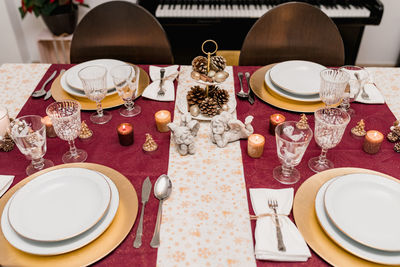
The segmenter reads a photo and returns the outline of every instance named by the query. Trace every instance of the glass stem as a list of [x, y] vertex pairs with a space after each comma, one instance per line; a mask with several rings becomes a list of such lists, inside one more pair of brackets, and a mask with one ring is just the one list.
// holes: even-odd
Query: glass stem
[[44, 166], [44, 159], [42, 158], [38, 158], [40, 159], [32, 159], [32, 164], [34, 168], [34, 169], [39, 170], [41, 170]]
[[321, 165], [325, 164], [326, 160], [326, 155], [328, 151], [328, 149], [322, 148], [322, 150], [318, 160], [318, 164]]
[[98, 116], [101, 117], [103, 116], [103, 111], [101, 101], [97, 102], [96, 101], [97, 108], [96, 106]]
[[340, 106], [341, 106], [342, 109], [346, 111], [350, 108], [349, 97], [344, 97]]
[[134, 107], [134, 100], [133, 102], [132, 98], [128, 98], [130, 99], [126, 99], [124, 102], [124, 104], [127, 110], [132, 110]]
[[293, 167], [285, 164], [282, 164], [282, 175], [286, 177], [290, 177], [293, 171]]
[[75, 145], [74, 140], [69, 140], [71, 141], [68, 141], [70, 148], [70, 152], [72, 157], [75, 158], [78, 156], [77, 149]]

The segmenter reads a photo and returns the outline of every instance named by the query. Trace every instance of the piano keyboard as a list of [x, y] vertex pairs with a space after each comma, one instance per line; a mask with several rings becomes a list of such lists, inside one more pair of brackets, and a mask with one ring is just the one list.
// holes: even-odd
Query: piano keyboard
[[[156, 17], [161, 18], [204, 18], [259, 18], [266, 12], [275, 7], [275, 5], [259, 4], [244, 4], [240, 5], [236, 4], [229, 5], [223, 4], [173, 4], [166, 3], [158, 5], [155, 14]], [[340, 5], [328, 6], [321, 5], [319, 8], [331, 18], [368, 18], [370, 15], [370, 10], [362, 6], [349, 5], [345, 6]]]

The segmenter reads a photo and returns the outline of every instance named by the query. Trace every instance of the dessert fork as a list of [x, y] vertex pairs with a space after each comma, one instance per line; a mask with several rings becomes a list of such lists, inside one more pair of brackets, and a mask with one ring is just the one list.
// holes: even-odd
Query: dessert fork
[[164, 96], [165, 94], [165, 92], [163, 88], [164, 78], [165, 70], [166, 69], [162, 68], [160, 70], [160, 79], [159, 90], [157, 94], [159, 96]]
[[278, 204], [276, 200], [268, 200], [268, 205], [274, 212], [276, 231], [277, 238], [278, 244], [278, 250], [283, 252], [286, 251], [286, 248], [283, 242], [282, 234], [277, 212], [276, 209], [278, 206]]

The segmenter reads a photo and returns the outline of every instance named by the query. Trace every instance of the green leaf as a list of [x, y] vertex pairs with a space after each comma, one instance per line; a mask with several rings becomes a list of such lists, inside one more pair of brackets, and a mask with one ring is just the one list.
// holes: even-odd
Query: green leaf
[[18, 9], [20, 13], [22, 19], [25, 17], [26, 13], [27, 12], [23, 12], [25, 11], [21, 8], [23, 7], [19, 7]]
[[34, 6], [33, 9], [33, 11], [36, 17], [39, 17], [41, 13], [40, 10], [40, 8], [36, 6]]
[[41, 12], [43, 15], [47, 16], [51, 15], [51, 14], [55, 9], [57, 6], [58, 5], [54, 3], [50, 5], [46, 5], [42, 7]]
[[34, 5], [40, 7], [42, 7], [46, 4], [47, 0], [33, 0]]

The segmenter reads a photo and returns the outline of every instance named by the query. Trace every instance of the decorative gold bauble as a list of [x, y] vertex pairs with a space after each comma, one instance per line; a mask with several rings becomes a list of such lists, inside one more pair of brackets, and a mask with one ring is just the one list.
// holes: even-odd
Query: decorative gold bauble
[[191, 115], [194, 117], [196, 117], [200, 114], [200, 110], [198, 106], [197, 105], [194, 105], [190, 106], [189, 110]]
[[191, 77], [195, 80], [199, 80], [201, 75], [200, 73], [196, 71], [192, 71], [191, 73]]

